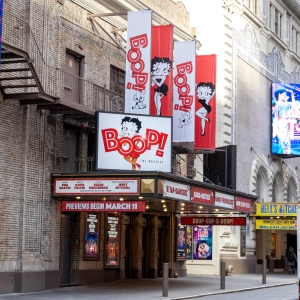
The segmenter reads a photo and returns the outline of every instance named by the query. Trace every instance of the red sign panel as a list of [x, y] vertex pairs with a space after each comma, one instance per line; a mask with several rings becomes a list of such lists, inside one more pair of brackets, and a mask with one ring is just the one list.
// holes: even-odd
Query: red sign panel
[[191, 187], [191, 201], [197, 202], [198, 203], [214, 205], [214, 192], [210, 190], [197, 187]]
[[239, 197], [236, 197], [235, 200], [235, 210], [237, 210], [245, 212], [253, 212], [253, 204], [252, 200], [247, 199]]
[[173, 25], [162, 25], [158, 26], [152, 26], [152, 49], [151, 72], [151, 84], [150, 107], [150, 114], [160, 116], [172, 116], [172, 83], [173, 75], [172, 77], [173, 51]]
[[216, 97], [215, 93], [216, 89], [215, 85], [216, 83], [216, 55], [202, 55], [200, 56], [196, 56], [196, 89], [195, 112], [195, 149], [215, 149], [216, 115]]
[[61, 206], [61, 211], [64, 212], [145, 212], [146, 208], [145, 201], [62, 201]]
[[244, 217], [181, 217], [181, 224], [184, 225], [215, 225], [222, 226], [226, 225], [231, 226], [246, 226], [246, 218]]

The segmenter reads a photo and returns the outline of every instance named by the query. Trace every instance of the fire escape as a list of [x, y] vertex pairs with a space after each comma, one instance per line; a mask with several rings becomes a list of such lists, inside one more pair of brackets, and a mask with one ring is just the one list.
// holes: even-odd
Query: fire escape
[[[29, 24], [24, 20], [10, 12], [4, 10], [3, 22], [2, 47], [0, 81], [0, 88], [4, 96], [4, 100], [16, 100], [22, 105], [37, 105], [37, 109], [47, 109], [52, 114], [70, 115], [75, 118], [83, 118], [87, 116], [92, 118], [97, 110], [117, 112], [123, 112], [124, 100], [122, 96], [94, 83], [66, 72], [57, 67], [49, 66], [45, 61], [42, 53]], [[72, 87], [66, 86], [65, 80], [73, 76], [71, 83], [79, 85], [80, 93], [80, 102], [75, 102], [67, 91]]]

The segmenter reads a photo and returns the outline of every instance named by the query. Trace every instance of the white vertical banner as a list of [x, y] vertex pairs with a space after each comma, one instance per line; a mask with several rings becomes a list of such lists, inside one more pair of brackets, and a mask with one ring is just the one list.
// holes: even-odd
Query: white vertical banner
[[182, 41], [174, 43], [174, 66], [173, 70], [174, 74], [173, 93], [173, 142], [194, 142], [195, 118], [195, 87], [196, 79], [195, 81], [196, 51], [196, 41]]
[[150, 112], [150, 83], [151, 59], [152, 25], [152, 13], [151, 9], [146, 11], [128, 11], [127, 39], [126, 62], [126, 72], [125, 95], [125, 113], [142, 114], [148, 115]]

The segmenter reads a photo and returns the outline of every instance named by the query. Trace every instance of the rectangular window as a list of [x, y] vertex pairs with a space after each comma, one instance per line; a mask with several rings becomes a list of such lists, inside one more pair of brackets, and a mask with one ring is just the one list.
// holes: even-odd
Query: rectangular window
[[280, 12], [275, 8], [274, 25], [274, 31], [280, 38], [281, 36], [281, 24], [282, 16]]
[[125, 96], [125, 71], [111, 65], [110, 70], [110, 90], [119, 94], [123, 96]]

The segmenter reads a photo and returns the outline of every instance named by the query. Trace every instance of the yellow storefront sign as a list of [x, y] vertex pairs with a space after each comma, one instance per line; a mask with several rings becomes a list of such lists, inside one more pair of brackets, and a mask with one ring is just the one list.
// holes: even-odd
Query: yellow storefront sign
[[256, 222], [256, 229], [278, 230], [295, 230], [298, 228], [294, 225], [296, 224], [296, 220], [283, 220], [265, 219], [257, 219]]
[[277, 203], [272, 202], [268, 203], [257, 203], [256, 206], [256, 216], [296, 216], [297, 214], [297, 203]]

